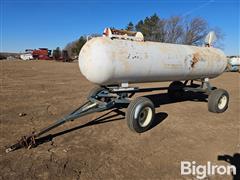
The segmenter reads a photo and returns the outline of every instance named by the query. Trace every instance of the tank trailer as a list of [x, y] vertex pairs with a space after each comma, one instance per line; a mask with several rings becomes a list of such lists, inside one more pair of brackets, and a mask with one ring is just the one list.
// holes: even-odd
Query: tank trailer
[[[154, 121], [155, 111], [154, 103], [148, 97], [142, 97], [132, 98], [136, 93], [156, 90], [167, 89], [168, 95], [170, 99], [177, 100], [181, 98], [186, 91], [196, 92], [206, 94], [208, 98], [208, 111], [215, 113], [224, 113], [228, 107], [229, 95], [226, 90], [214, 87], [210, 84], [209, 80], [222, 74], [227, 66], [227, 58], [221, 50], [212, 47], [212, 43], [216, 37], [214, 33], [210, 32], [206, 37], [205, 42], [205, 46], [201, 47], [186, 45], [155, 42], [144, 41], [144, 38], [141, 32], [129, 32], [129, 31], [106, 28], [102, 37], [95, 37], [85, 43], [80, 52], [78, 61], [81, 73], [91, 82], [98, 86], [90, 91], [86, 102], [81, 106], [68, 115], [49, 126], [39, 131], [23, 137], [15, 144], [7, 148], [6, 153], [22, 147], [32, 148], [38, 145], [38, 141], [42, 135], [55, 128], [67, 122], [88, 114], [107, 110], [120, 107], [127, 107], [126, 114], [127, 125], [133, 132], [142, 133], [150, 129]], [[136, 86], [131, 86], [131, 83], [164, 82], [171, 81], [172, 83], [167, 88], [140, 88]]]

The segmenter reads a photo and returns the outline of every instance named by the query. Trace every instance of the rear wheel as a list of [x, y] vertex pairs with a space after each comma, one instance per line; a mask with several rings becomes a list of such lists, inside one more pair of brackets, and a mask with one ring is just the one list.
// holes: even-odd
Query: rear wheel
[[219, 113], [225, 112], [228, 107], [229, 97], [229, 95], [227, 91], [222, 89], [216, 89], [212, 91], [211, 92], [208, 98], [208, 109], [210, 112]]
[[172, 99], [177, 100], [182, 98], [184, 94], [184, 90], [183, 87], [184, 89], [184, 84], [180, 81], [176, 81], [172, 82], [169, 86], [168, 91], [168, 96]]
[[151, 100], [145, 97], [138, 97], [129, 104], [127, 111], [127, 122], [128, 126], [131, 130], [135, 132], [140, 133], [144, 132], [150, 129], [152, 125], [154, 118], [155, 114], [155, 110], [154, 105]]

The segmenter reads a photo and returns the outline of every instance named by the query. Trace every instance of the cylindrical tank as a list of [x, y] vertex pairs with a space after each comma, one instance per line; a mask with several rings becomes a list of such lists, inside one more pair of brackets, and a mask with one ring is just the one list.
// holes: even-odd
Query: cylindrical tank
[[185, 45], [163, 43], [157, 42], [143, 42], [120, 39], [111, 39], [107, 37], [98, 37], [90, 40], [83, 46], [79, 55], [79, 66], [82, 73], [88, 80], [94, 83], [102, 85], [107, 85], [125, 83], [156, 82], [166, 81], [189, 80], [204, 78], [213, 78], [221, 74], [227, 66], [227, 60], [224, 54], [221, 50], [211, 47], [201, 47]]

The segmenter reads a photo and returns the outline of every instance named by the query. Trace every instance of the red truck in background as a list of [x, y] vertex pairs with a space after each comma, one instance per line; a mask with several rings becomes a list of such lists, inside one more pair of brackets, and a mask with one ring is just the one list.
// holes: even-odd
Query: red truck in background
[[40, 48], [38, 49], [36, 51], [36, 49], [32, 51], [32, 55], [34, 59], [44, 60], [48, 60], [53, 59], [49, 56], [51, 56], [51, 51], [53, 50], [48, 50], [48, 48]]
[[40, 48], [38, 49], [26, 49], [24, 54], [22, 54], [21, 53], [20, 58], [24, 60], [29, 60], [33, 59], [38, 60], [55, 60], [67, 62], [71, 61], [71, 59], [68, 54], [67, 50], [53, 50], [53, 54], [52, 51], [47, 48]]

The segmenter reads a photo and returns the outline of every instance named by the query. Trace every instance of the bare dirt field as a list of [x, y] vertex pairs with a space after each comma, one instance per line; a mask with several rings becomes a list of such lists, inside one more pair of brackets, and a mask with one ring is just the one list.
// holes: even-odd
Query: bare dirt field
[[[91, 114], [68, 123], [50, 132], [52, 139], [30, 150], [22, 149], [6, 154], [5, 146], [15, 143], [18, 138], [50, 124], [70, 112], [84, 102], [89, 91], [94, 85], [87, 81], [80, 73], [77, 63], [64, 63], [49, 61], [0, 61], [1, 71], [1, 91], [0, 100], [1, 104], [0, 119], [0, 179], [132, 179], [161, 179], [165, 180], [178, 179], [197, 179], [193, 176], [180, 176], [180, 161], [194, 161], [198, 164], [204, 165], [209, 161], [214, 164], [221, 165], [228, 165], [229, 163], [223, 160], [218, 160], [221, 155], [233, 156], [240, 152], [240, 73], [226, 73], [210, 81], [214, 86], [226, 89], [230, 95], [229, 109], [225, 113], [217, 114], [208, 112], [207, 103], [204, 99], [195, 100], [198, 96], [193, 95], [180, 102], [169, 101], [165, 91], [156, 91], [149, 93], [137, 94], [142, 96], [147, 95], [154, 100], [157, 113], [154, 126], [151, 130], [141, 134], [134, 133], [129, 130], [125, 121], [125, 109], [121, 109], [122, 113], [109, 110], [105, 112]], [[168, 86], [168, 82], [151, 84], [140, 84], [141, 87], [161, 87]], [[204, 179], [233, 179], [232, 175], [224, 176], [209, 176]], [[18, 113], [26, 113], [21, 118]], [[239, 162], [235, 159], [232, 163]]]

